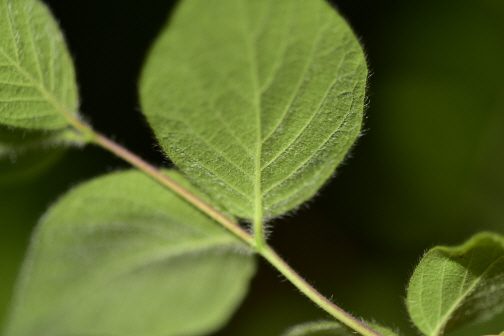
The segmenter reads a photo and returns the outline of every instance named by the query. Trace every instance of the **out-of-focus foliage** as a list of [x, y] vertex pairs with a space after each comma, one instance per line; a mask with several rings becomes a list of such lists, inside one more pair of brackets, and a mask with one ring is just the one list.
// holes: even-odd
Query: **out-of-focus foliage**
[[[42, 217], [23, 266], [5, 336], [100, 334], [144, 335], [200, 335], [219, 328], [227, 321], [247, 292], [249, 280], [254, 272], [254, 258], [244, 243], [174, 193], [139, 171], [127, 171], [103, 176], [87, 182], [66, 194]], [[189, 182], [177, 172], [166, 171], [170, 177], [195, 193]]]

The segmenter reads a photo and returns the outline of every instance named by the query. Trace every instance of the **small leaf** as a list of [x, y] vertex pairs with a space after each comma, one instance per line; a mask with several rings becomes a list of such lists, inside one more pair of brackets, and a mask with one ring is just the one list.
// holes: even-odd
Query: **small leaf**
[[[318, 321], [316, 322], [310, 322], [299, 325], [289, 329], [281, 336], [353, 336], [355, 332], [337, 322], [333, 321]], [[383, 336], [396, 336], [398, 335], [387, 328], [381, 326], [373, 323], [365, 323]]]
[[284, 336], [352, 336], [352, 332], [348, 328], [343, 326], [339, 323], [334, 321], [317, 321], [315, 322], [308, 322], [291, 328], [281, 335]]
[[[247, 248], [235, 237], [179, 197], [140, 172], [128, 171], [97, 178], [75, 189], [61, 199], [44, 217], [33, 240], [21, 274], [7, 331], [8, 336], [109, 335], [133, 336], [144, 335], [174, 336], [207, 334], [226, 322], [246, 293], [248, 282], [254, 270], [253, 258]], [[178, 173], [170, 172], [170, 176], [190, 188]]]
[[48, 9], [41, 2], [34, 0], [0, 0], [0, 33], [2, 37], [0, 41], [0, 124], [39, 130], [57, 130], [68, 126], [68, 118], [77, 114], [78, 98], [73, 65], [60, 30]]
[[233, 214], [246, 219], [275, 216], [287, 212], [312, 197], [332, 174], [360, 133], [367, 73], [366, 64], [360, 45], [348, 25], [325, 0], [296, 0], [282, 1], [260, 0], [186, 0], [181, 2], [166, 28], [162, 32], [148, 58], [141, 80], [141, 98], [144, 111], [162, 147], [184, 174], [216, 198]]
[[504, 237], [491, 233], [480, 233], [462, 245], [454, 247], [439, 246], [432, 249], [425, 255], [416, 269], [410, 281], [407, 297], [407, 304], [409, 313], [416, 326], [425, 334], [429, 336], [437, 336], [471, 323], [487, 320], [504, 309]]

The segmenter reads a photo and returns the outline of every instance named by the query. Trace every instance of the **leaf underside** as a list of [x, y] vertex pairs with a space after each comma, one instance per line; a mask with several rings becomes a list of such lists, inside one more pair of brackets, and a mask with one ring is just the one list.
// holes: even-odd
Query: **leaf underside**
[[[206, 334], [219, 327], [228, 320], [246, 292], [249, 280], [254, 271], [253, 257], [239, 240], [186, 202], [140, 172], [131, 171], [113, 174], [90, 181], [72, 191], [60, 200], [44, 217], [33, 240], [20, 279], [6, 336], [95, 335], [157, 335], [170, 336]], [[171, 171], [170, 176], [190, 189], [180, 174]]]
[[0, 124], [30, 129], [45, 130], [58, 130], [67, 126], [68, 122], [66, 116], [77, 114], [78, 97], [73, 65], [61, 33], [54, 19], [49, 11], [39, 0], [0, 0], [0, 81]]
[[162, 147], [182, 172], [236, 216], [248, 219], [257, 218], [258, 213], [268, 217], [285, 213], [312, 197], [332, 174], [360, 133], [367, 72], [365, 60], [360, 45], [345, 21], [323, 0], [308, 1], [304, 0], [277, 1], [263, 0], [183, 0], [156, 42], [149, 56], [141, 78], [141, 99], [144, 113]]
[[423, 258], [413, 274], [408, 288], [407, 303], [409, 313], [416, 326], [425, 334], [429, 336], [441, 335], [469, 324], [487, 320], [504, 309], [504, 237], [491, 233], [482, 233], [475, 236], [465, 243], [456, 247], [445, 247], [441, 246], [431, 249]]

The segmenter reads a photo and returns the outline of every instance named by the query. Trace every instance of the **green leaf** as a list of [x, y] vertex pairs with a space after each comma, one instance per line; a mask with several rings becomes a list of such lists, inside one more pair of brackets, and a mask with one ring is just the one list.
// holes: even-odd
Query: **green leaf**
[[0, 41], [0, 124], [39, 130], [55, 130], [65, 128], [68, 124], [68, 119], [76, 115], [78, 104], [78, 98], [73, 65], [61, 33], [54, 19], [49, 11], [41, 2], [34, 0], [0, 0], [0, 33], [2, 37]]
[[480, 233], [462, 245], [454, 247], [439, 246], [432, 249], [425, 255], [414, 272], [408, 288], [407, 303], [409, 313], [416, 326], [425, 334], [429, 336], [437, 336], [471, 323], [487, 320], [504, 309], [504, 237], [491, 233]]
[[260, 0], [186, 0], [181, 2], [157, 41], [149, 56], [141, 78], [141, 100], [144, 111], [162, 147], [182, 172], [226, 207], [233, 214], [246, 219], [275, 216], [287, 212], [312, 197], [332, 174], [360, 133], [367, 73], [366, 63], [360, 45], [348, 25], [325, 0], [296, 0], [282, 1]]
[[[333, 321], [318, 321], [316, 322], [310, 322], [299, 325], [289, 329], [281, 336], [353, 336], [355, 332], [337, 322]], [[368, 323], [366, 324], [384, 336], [396, 336], [398, 335], [387, 328], [381, 326], [373, 323]]]
[[[7, 334], [11, 336], [96, 335], [155, 335], [171, 336], [208, 334], [226, 322], [246, 293], [248, 282], [254, 271], [254, 261], [250, 252], [239, 240], [182, 199], [140, 172], [128, 171], [97, 178], [75, 189], [61, 199], [43, 218], [34, 238], [24, 265], [15, 298]], [[178, 173], [171, 171], [170, 176], [190, 188]]]

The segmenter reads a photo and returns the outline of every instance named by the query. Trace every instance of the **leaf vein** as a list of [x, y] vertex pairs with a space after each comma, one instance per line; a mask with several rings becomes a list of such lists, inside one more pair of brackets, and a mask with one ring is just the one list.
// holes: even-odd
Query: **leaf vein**
[[52, 38], [50, 41], [49, 46], [49, 57], [50, 61], [48, 62], [49, 64], [49, 72], [48, 76], [49, 82], [49, 90], [50, 92], [54, 92], [55, 88], [55, 84], [56, 80], [55, 75], [55, 69], [54, 71], [56, 61], [55, 48], [56, 39]]
[[35, 97], [19, 98], [13, 97], [11, 98], [4, 98], [0, 99], [0, 103], [4, 103], [23, 102], [46, 102], [47, 104], [47, 100], [43, 99], [39, 97]]
[[40, 62], [39, 55], [36, 44], [35, 39], [33, 34], [33, 30], [32, 21], [28, 19], [27, 13], [23, 11], [23, 16], [25, 20], [25, 23], [27, 27], [28, 35], [29, 38], [32, 51], [32, 57], [34, 60], [36, 65], [37, 73], [39, 77], [40, 82], [43, 82], [43, 74], [42, 67]]
[[66, 107], [62, 105], [58, 99], [54, 95], [54, 93], [48, 91], [45, 86], [41, 83], [37, 82], [35, 78], [31, 74], [25, 70], [19, 62], [16, 62], [6, 53], [1, 48], [0, 51], [6, 58], [12, 62], [12, 66], [16, 68], [22, 76], [23, 75], [29, 82], [33, 83], [33, 87], [39, 90], [40, 93], [47, 99], [43, 100], [51, 104], [57, 111], [60, 115], [68, 119], [72, 113]]
[[[263, 86], [260, 91], [262, 95], [269, 87], [276, 76], [283, 63], [282, 61], [285, 59], [286, 52], [288, 48], [286, 47], [289, 45], [289, 41], [291, 37], [291, 32], [293, 20], [293, 15], [286, 14], [289, 19], [287, 26], [288, 28], [286, 33], [279, 48], [282, 51], [278, 53], [278, 57], [276, 58], [275, 63], [272, 67], [272, 70], [269, 76], [264, 81]], [[289, 13], [292, 13], [292, 5], [290, 9]], [[287, 3], [291, 4], [294, 2], [289, 2]], [[275, 20], [275, 18], [271, 18], [271, 20]]]
[[289, 102], [284, 109], [281, 116], [278, 119], [278, 121], [274, 128], [273, 126], [268, 134], [264, 138], [262, 141], [263, 144], [271, 137], [282, 123], [293, 104], [304, 82], [307, 73], [313, 60], [316, 53], [318, 44], [320, 40], [322, 34], [321, 33], [326, 27], [321, 27], [317, 34], [311, 49], [309, 58], [306, 63], [302, 70], [302, 74], [299, 78], [298, 82], [292, 93], [291, 97], [289, 98]]
[[272, 190], [276, 188], [287, 181], [291, 176], [297, 173], [302, 170], [304, 166], [312, 160], [325, 146], [333, 137], [335, 134], [339, 132], [347, 119], [347, 118], [351, 116], [351, 114], [347, 114], [347, 116], [345, 120], [340, 124], [338, 128], [327, 137], [323, 142], [312, 154], [312, 155], [305, 160], [297, 166], [294, 172], [295, 173], [290, 174], [264, 191], [263, 195], [265, 195], [272, 191]]
[[4, 85], [13, 86], [21, 87], [32, 88], [37, 89], [37, 87], [32, 84], [17, 82], [1, 81], [0, 79], [0, 85]]
[[[320, 112], [321, 108], [327, 99], [330, 91], [334, 88], [340, 77], [336, 76], [334, 80], [328, 87], [327, 91], [323, 96], [322, 100], [318, 106], [314, 111], [315, 111], [303, 126], [297, 133], [293, 141], [291, 142], [266, 163], [265, 164], [262, 169], [266, 168], [272, 164], [289, 148], [295, 143]], [[340, 68], [345, 58], [343, 58], [339, 66]]]
[[[236, 187], [229, 183], [214, 171], [207, 167], [208, 166], [200, 165], [201, 168], [207, 171], [207, 172], [215, 177], [222, 182], [223, 185], [231, 190], [236, 192], [240, 195], [242, 196], [249, 201], [253, 203], [253, 200], [246, 194], [242, 191], [236, 188]], [[192, 155], [187, 155], [188, 157], [193, 158], [193, 162], [197, 162]]]
[[212, 104], [213, 110], [217, 112], [216, 114], [224, 126], [224, 127], [229, 133], [236, 141], [247, 155], [252, 159], [254, 159], [253, 155], [250, 151], [244, 144], [241, 139], [242, 138], [239, 138], [234, 130], [229, 124], [226, 119], [227, 118], [224, 118], [222, 110], [216, 107], [215, 106], [213, 101]]
[[[230, 160], [225, 156], [225, 152], [214, 146], [198, 133], [195, 130], [190, 124], [183, 120], [182, 120], [160, 116], [160, 118], [177, 122], [181, 123], [186, 126], [190, 133], [178, 132], [180, 134], [185, 134], [189, 136], [194, 136], [198, 139], [204, 144], [213, 152], [222, 157], [225, 161], [229, 163], [238, 170], [248, 179], [253, 180], [242, 168], [240, 168], [237, 164]], [[165, 139], [170, 140], [166, 135], [161, 138]], [[178, 134], [173, 132], [172, 132], [166, 134], [170, 134]]]
[[441, 286], [439, 295], [440, 295], [438, 311], [438, 322], [439, 320], [438, 325], [435, 329], [435, 335], [437, 335], [441, 333], [443, 328], [444, 328], [445, 323], [439, 323], [440, 322], [442, 322], [442, 311], [444, 287], [444, 283], [446, 278], [445, 273], [446, 275], [446, 266], [448, 263], [449, 259], [446, 259], [442, 269], [441, 280], [440, 284]]
[[[261, 181], [262, 177], [261, 164], [261, 159], [262, 145], [261, 141], [262, 133], [261, 99], [258, 75], [259, 69], [257, 55], [258, 52], [257, 45], [254, 45], [253, 37], [250, 31], [252, 31], [250, 19], [247, 15], [247, 9], [244, 1], [243, 3], [242, 12], [244, 25], [244, 33], [247, 43], [250, 66], [250, 75], [254, 88], [254, 99], [256, 110], [256, 130], [257, 142], [255, 162], [254, 198], [253, 224], [255, 229], [260, 229], [262, 225], [262, 216], [263, 204], [261, 189]], [[262, 235], [262, 232], [255, 232], [259, 235]]]
[[[467, 298], [477, 285], [478, 285], [493, 266], [494, 265], [504, 259], [504, 254], [502, 256], [493, 261], [479, 277], [475, 278], [471, 285], [462, 293], [464, 294], [452, 304], [450, 309], [447, 309], [447, 311], [441, 319], [440, 315], [440, 322], [439, 329], [436, 334], [436, 335], [440, 334], [443, 326], [447, 323], [449, 318], [462, 304]], [[499, 247], [494, 247], [497, 248]]]
[[[18, 63], [20, 63], [19, 47], [18, 40], [17, 41], [15, 32], [18, 30], [15, 30], [12, 24], [13, 22], [12, 7], [9, 0], [8, 0], [7, 5], [7, 11], [9, 18], [8, 22], [11, 35], [13, 39], [15, 46], [15, 54], [17, 62]], [[10, 59], [12, 58], [9, 56], [2, 49], [2, 52]]]
[[[424, 284], [425, 281], [424, 281], [426, 274], [426, 272], [422, 272], [421, 275], [421, 282], [419, 299], [420, 303], [420, 309], [422, 313], [423, 318], [425, 323], [428, 324], [428, 320], [425, 309], [424, 301], [424, 295], [426, 287]], [[430, 325], [425, 325], [430, 329], [431, 329]]]

